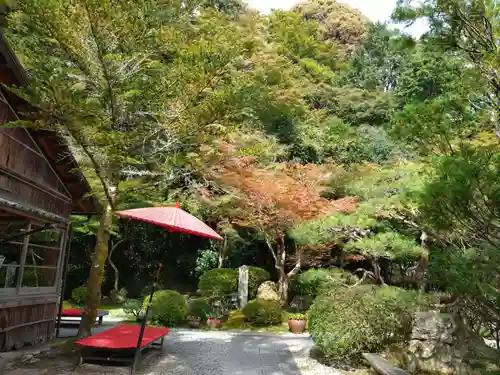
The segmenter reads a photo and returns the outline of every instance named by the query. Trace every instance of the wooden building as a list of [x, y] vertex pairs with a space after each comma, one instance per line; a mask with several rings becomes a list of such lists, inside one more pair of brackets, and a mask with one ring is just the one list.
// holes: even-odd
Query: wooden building
[[[26, 111], [26, 104], [3, 87], [0, 91], [0, 351], [6, 351], [45, 341], [53, 336], [58, 298], [60, 291], [66, 245], [69, 235], [69, 218], [72, 213], [86, 214], [99, 211], [99, 206], [91, 199], [87, 198], [89, 187], [85, 179], [78, 171], [78, 165], [62, 138], [54, 132], [46, 130], [2, 127], [6, 122], [17, 119]], [[26, 75], [4, 38], [0, 34], [0, 81], [5, 84], [26, 85]], [[23, 232], [31, 232], [38, 229], [44, 229], [30, 235], [23, 235]], [[18, 238], [4, 241], [19, 233]]]

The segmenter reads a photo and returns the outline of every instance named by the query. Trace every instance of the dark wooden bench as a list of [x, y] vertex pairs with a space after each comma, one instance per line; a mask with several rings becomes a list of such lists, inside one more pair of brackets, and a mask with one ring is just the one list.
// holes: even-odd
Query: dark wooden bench
[[[82, 318], [83, 314], [83, 310], [81, 309], [63, 309], [61, 314], [61, 318], [68, 317], [77, 317]], [[103, 321], [103, 317], [109, 315], [109, 311], [105, 310], [97, 310], [97, 314], [98, 324], [102, 325]]]
[[395, 366], [384, 358], [377, 354], [371, 353], [363, 353], [363, 356], [365, 359], [378, 374], [383, 375], [410, 375], [408, 372]]
[[[99, 361], [127, 363], [133, 363], [135, 351], [141, 327], [138, 325], [120, 325], [118, 326], [75, 342], [79, 349], [79, 359], [78, 363], [81, 364], [85, 361]], [[165, 336], [171, 331], [167, 328], [147, 327], [146, 326], [141, 344], [141, 352], [147, 348], [153, 347], [161, 349], [163, 345]]]

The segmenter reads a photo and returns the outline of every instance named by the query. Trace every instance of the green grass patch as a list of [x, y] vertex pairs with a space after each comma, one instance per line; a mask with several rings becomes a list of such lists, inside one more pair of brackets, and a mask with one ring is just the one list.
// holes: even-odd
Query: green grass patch
[[277, 325], [263, 326], [256, 327], [251, 325], [250, 323], [245, 320], [245, 316], [241, 310], [235, 310], [231, 312], [229, 317], [227, 321], [223, 323], [219, 329], [225, 331], [232, 330], [243, 331], [262, 332], [285, 333], [289, 331], [288, 324], [288, 313], [283, 313], [282, 323]]

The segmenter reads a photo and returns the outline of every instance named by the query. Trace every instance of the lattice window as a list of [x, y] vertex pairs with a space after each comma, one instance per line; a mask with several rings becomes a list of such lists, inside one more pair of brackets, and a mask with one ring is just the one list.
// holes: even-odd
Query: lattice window
[[[6, 243], [0, 244], [0, 294], [32, 294], [38, 291], [45, 292], [55, 292], [60, 274], [62, 249], [64, 245], [64, 230], [58, 229], [47, 229], [19, 238], [13, 239]], [[8, 237], [26, 231], [31, 231], [43, 228], [43, 224], [21, 221], [16, 224], [3, 224], [0, 220], [0, 239]]]

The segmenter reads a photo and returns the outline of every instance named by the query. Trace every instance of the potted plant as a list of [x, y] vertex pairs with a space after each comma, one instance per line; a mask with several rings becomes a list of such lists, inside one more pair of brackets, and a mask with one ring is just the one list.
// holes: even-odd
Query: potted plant
[[190, 328], [197, 329], [200, 327], [201, 322], [200, 318], [193, 315], [189, 315], [188, 318], [188, 325]]
[[288, 321], [289, 330], [293, 333], [303, 333], [305, 330], [306, 326], [307, 318], [306, 314], [300, 313], [291, 313], [293, 314], [289, 314]]
[[211, 328], [218, 328], [221, 324], [222, 322], [219, 316], [212, 316], [207, 319], [207, 325]]

